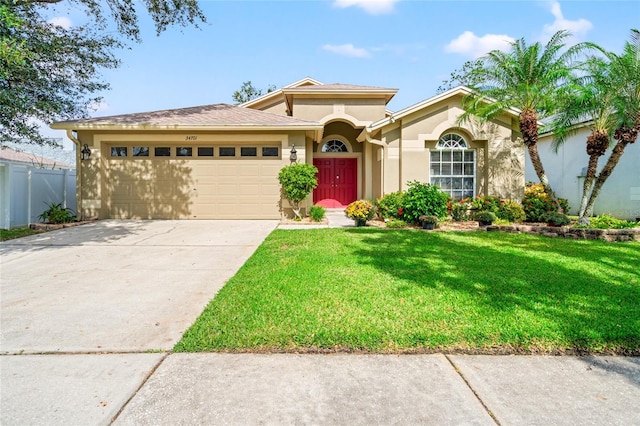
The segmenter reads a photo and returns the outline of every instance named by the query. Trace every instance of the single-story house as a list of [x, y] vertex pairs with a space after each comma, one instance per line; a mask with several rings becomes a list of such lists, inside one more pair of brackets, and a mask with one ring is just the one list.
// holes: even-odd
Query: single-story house
[[[580, 125], [575, 133], [569, 137], [561, 147], [555, 153], [553, 149], [553, 136], [549, 134], [542, 134], [538, 143], [538, 150], [551, 184], [557, 195], [568, 200], [571, 214], [577, 214], [580, 206], [585, 175], [589, 157], [586, 151], [586, 141], [591, 131], [590, 122], [585, 122]], [[634, 220], [640, 216], [640, 140], [627, 146], [620, 161], [605, 183], [594, 205], [594, 215], [608, 214], [621, 219]], [[528, 155], [526, 155], [526, 172], [525, 176], [527, 181], [537, 182], [538, 180]], [[598, 172], [602, 169], [611, 153], [612, 146], [599, 161]]]
[[309, 77], [237, 106], [222, 104], [59, 122], [51, 126], [56, 129], [66, 129], [68, 137], [77, 144], [78, 208], [82, 215], [102, 218], [277, 219], [287, 212], [288, 203], [282, 199], [277, 176], [280, 169], [290, 163], [291, 152], [295, 150], [297, 161], [313, 164], [318, 168], [319, 185], [307, 201], [329, 207], [342, 207], [359, 198], [372, 199], [407, 187], [407, 183], [414, 180], [438, 184], [456, 199], [478, 195], [494, 195], [520, 199], [524, 185], [524, 151], [517, 124], [517, 110], [509, 111], [491, 122], [481, 125], [474, 121], [458, 125], [462, 98], [471, 91], [464, 87], [455, 88], [396, 112], [389, 111], [386, 106], [398, 89], [345, 84], [324, 84]]

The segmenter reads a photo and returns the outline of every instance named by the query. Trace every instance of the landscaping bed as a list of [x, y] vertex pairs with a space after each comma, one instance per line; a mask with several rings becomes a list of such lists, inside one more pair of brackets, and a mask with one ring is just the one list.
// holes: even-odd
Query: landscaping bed
[[640, 228], [622, 229], [608, 229], [578, 228], [565, 226], [561, 227], [556, 227], [540, 225], [497, 225], [487, 227], [486, 231], [497, 231], [513, 233], [523, 233], [537, 235], [542, 235], [548, 237], [559, 237], [572, 239], [593, 240], [602, 240], [610, 242], [617, 242], [640, 241]]
[[94, 222], [98, 219], [95, 218], [81, 221], [75, 221], [71, 222], [54, 224], [52, 223], [33, 223], [29, 225], [29, 228], [33, 230], [44, 231], [49, 231], [78, 226]]

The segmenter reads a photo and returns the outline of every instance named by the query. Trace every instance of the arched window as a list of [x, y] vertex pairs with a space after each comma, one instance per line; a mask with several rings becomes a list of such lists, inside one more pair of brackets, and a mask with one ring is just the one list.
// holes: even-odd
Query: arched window
[[466, 141], [460, 136], [456, 134], [446, 134], [441, 137], [436, 148], [441, 149], [449, 148], [452, 149], [465, 149], [468, 147]]
[[322, 147], [321, 152], [348, 152], [348, 148], [345, 143], [341, 141], [336, 139], [334, 139], [327, 141]]
[[455, 200], [460, 200], [464, 198], [475, 196], [475, 170], [476, 166], [475, 151], [468, 148], [468, 144], [462, 136], [450, 133], [442, 136], [436, 145], [436, 149], [430, 151], [430, 182], [440, 187], [443, 192], [447, 193]]

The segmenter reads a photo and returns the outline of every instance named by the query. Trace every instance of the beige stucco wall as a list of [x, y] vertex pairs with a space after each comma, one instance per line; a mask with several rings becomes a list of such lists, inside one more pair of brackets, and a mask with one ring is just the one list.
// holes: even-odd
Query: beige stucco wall
[[279, 97], [279, 98], [272, 101], [263, 105], [260, 105], [254, 109], [257, 109], [266, 112], [286, 116], [287, 114], [287, 109], [286, 104], [283, 97]]
[[511, 117], [506, 115], [490, 123], [480, 124], [477, 120], [461, 124], [456, 122], [463, 111], [461, 107], [461, 96], [446, 99], [441, 102], [411, 113], [382, 128], [381, 139], [385, 145], [384, 174], [384, 194], [406, 189], [409, 181], [429, 182], [431, 177], [429, 172], [430, 150], [435, 148], [440, 137], [448, 133], [456, 133], [463, 137], [476, 152], [476, 195], [496, 195], [506, 198], [521, 199], [524, 186], [524, 148], [514, 137], [514, 123]]
[[[165, 218], [184, 218], [193, 217], [197, 205], [202, 199], [195, 199], [192, 192], [193, 188], [195, 170], [193, 161], [197, 162], [199, 176], [207, 175], [206, 168], [210, 165], [212, 169], [223, 167], [230, 172], [228, 179], [232, 182], [234, 174], [255, 173], [259, 167], [260, 185], [266, 184], [274, 201], [263, 200], [262, 204], [268, 205], [269, 217], [278, 217], [281, 204], [277, 181], [277, 173], [284, 166], [290, 164], [289, 159], [290, 149], [295, 143], [299, 162], [307, 161], [306, 146], [311, 143], [304, 131], [270, 132], [189, 132], [109, 131], [79, 131], [78, 136], [81, 146], [86, 143], [92, 150], [90, 160], [81, 162], [81, 179], [78, 190], [78, 209], [83, 216], [105, 218], [109, 217], [109, 199], [115, 174], [110, 178], [109, 147], [114, 145], [131, 146], [189, 146], [195, 148], [200, 146], [277, 146], [281, 148], [281, 158], [264, 160], [239, 158], [229, 159], [218, 158], [212, 159], [200, 159], [179, 157], [163, 158], [162, 167], [146, 170], [138, 170], [143, 163], [135, 164], [136, 170], [130, 167], [117, 173], [136, 173], [140, 187], [149, 184], [152, 179], [166, 178], [161, 192], [166, 195], [162, 201], [163, 205], [152, 206], [152, 212], [167, 212]], [[251, 215], [252, 209], [261, 210], [260, 206], [251, 207], [247, 204], [246, 209]], [[243, 218], [243, 213], [239, 211], [236, 218]], [[144, 163], [147, 169], [153, 162]], [[207, 216], [206, 211], [197, 215]], [[272, 208], [277, 205], [278, 211]], [[158, 204], [157, 200], [150, 202]], [[261, 197], [265, 194], [257, 194]]]
[[295, 96], [293, 100], [293, 116], [301, 119], [313, 121], [327, 122], [335, 120], [342, 120], [349, 121], [356, 127], [363, 126], [380, 119], [385, 116], [385, 106], [384, 99], [370, 98], [362, 99], [342, 98], [302, 97]]

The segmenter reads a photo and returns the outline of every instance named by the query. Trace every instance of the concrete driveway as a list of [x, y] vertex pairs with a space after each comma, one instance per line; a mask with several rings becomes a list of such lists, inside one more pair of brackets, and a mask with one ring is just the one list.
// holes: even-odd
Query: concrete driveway
[[218, 291], [277, 225], [277, 221], [101, 221], [92, 224], [41, 234], [0, 244], [0, 402], [0, 424], [108, 424], [166, 356], [180, 338]]
[[274, 221], [102, 221], [7, 242], [1, 245], [1, 326], [0, 349], [2, 353], [97, 352], [136, 352], [171, 349], [215, 294], [246, 260], [263, 240], [278, 224]]

